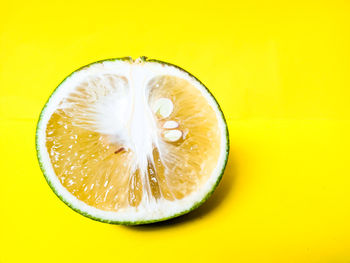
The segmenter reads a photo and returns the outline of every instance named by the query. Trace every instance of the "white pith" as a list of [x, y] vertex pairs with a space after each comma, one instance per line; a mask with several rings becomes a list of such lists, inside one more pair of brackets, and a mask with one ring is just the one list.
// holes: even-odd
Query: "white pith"
[[[186, 72], [175, 67], [154, 62], [143, 62], [133, 63], [125, 61], [115, 60], [117, 61], [109, 61], [93, 64], [85, 68], [74, 73], [65, 80], [51, 97], [42, 113], [37, 132], [37, 140], [40, 159], [48, 180], [59, 195], [74, 208], [95, 218], [111, 221], [121, 222], [126, 221], [131, 222], [155, 220], [170, 217], [185, 211], [189, 209], [202, 200], [213, 188], [226, 162], [227, 148], [227, 142], [226, 125], [217, 104], [204, 86]], [[125, 77], [129, 83], [131, 94], [127, 97], [126, 101], [120, 101], [119, 104], [131, 105], [132, 109], [130, 112], [130, 121], [125, 124], [127, 133], [118, 135], [123, 139], [126, 146], [131, 148], [136, 153], [137, 165], [142, 169], [147, 166], [147, 157], [151, 156], [153, 145], [157, 145], [158, 137], [156, 131], [151, 110], [147, 104], [145, 92], [145, 88], [150, 80], [154, 77], [164, 75], [175, 76], [186, 80], [199, 90], [216, 113], [218, 123], [221, 133], [221, 137], [220, 154], [218, 162], [210, 177], [201, 188], [180, 200], [168, 201], [164, 199], [153, 200], [149, 200], [145, 196], [138, 207], [129, 207], [118, 210], [118, 212], [108, 212], [90, 206], [79, 200], [64, 187], [62, 185], [54, 172], [46, 146], [46, 130], [47, 124], [51, 116], [59, 106], [60, 102], [67, 97], [74, 87], [91, 76], [98, 76], [102, 74], [112, 74]], [[109, 134], [118, 132], [113, 126], [103, 125], [101, 132]], [[124, 112], [116, 112], [113, 116], [117, 118], [124, 116]], [[102, 107], [109, 107], [107, 102], [100, 105], [108, 105]]]

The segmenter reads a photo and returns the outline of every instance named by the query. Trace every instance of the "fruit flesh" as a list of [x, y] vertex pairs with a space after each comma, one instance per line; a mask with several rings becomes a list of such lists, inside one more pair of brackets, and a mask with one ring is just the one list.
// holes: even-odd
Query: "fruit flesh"
[[[87, 204], [105, 211], [116, 211], [130, 206], [136, 207], [166, 200], [172, 201], [176, 199], [181, 199], [190, 194], [203, 185], [215, 168], [219, 157], [220, 134], [217, 119], [214, 111], [198, 90], [185, 80], [171, 76], [159, 76], [152, 79], [146, 87], [149, 95], [147, 103], [151, 109], [159, 98], [169, 98], [175, 106], [170, 116], [164, 118], [153, 112], [153, 117], [156, 124], [158, 139], [157, 145], [153, 145], [152, 155], [148, 157], [147, 170], [135, 169], [135, 153], [120, 140], [106, 133], [95, 131], [98, 124], [88, 117], [91, 110], [91, 105], [121, 89], [128, 94], [128, 80], [124, 77], [107, 75], [103, 81], [97, 79], [91, 80], [76, 87], [77, 92], [73, 92], [62, 102], [62, 106], [53, 113], [48, 123], [46, 131], [46, 145], [54, 171], [63, 186], [76, 197]], [[176, 129], [181, 131], [183, 135], [181, 139], [175, 142], [166, 141], [162, 136], [163, 126], [166, 121], [175, 121], [180, 125]]]

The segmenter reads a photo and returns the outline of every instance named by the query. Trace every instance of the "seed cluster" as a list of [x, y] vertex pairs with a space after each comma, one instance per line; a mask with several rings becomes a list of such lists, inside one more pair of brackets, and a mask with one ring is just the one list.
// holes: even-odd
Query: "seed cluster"
[[[173, 120], [166, 120], [162, 126], [162, 128], [165, 130], [162, 132], [162, 136], [166, 142], [175, 142], [179, 141], [182, 137], [183, 136], [183, 132], [181, 130], [177, 129], [179, 127], [179, 123]], [[164, 119], [168, 118], [174, 110], [174, 106], [171, 100], [167, 98], [159, 98], [155, 103], [153, 109], [154, 113], [161, 118]]]

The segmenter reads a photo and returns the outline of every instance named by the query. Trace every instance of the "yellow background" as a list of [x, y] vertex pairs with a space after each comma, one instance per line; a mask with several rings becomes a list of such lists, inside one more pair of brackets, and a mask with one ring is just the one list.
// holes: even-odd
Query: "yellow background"
[[[344, 1], [172, 1], [109, 1], [2, 1], [0, 9], [0, 169], [0, 262], [260, 262], [276, 262], [341, 263], [350, 262], [350, 51], [350, 1]], [[228, 165], [223, 180], [210, 200], [193, 213], [165, 223], [148, 226], [130, 227], [103, 224], [86, 218], [72, 211], [57, 198], [46, 183], [37, 163], [34, 140], [36, 124], [40, 111], [50, 94], [65, 76], [81, 66], [104, 58], [144, 55], [176, 64], [190, 71], [209, 87], [221, 105], [227, 119], [230, 134], [231, 148]]]

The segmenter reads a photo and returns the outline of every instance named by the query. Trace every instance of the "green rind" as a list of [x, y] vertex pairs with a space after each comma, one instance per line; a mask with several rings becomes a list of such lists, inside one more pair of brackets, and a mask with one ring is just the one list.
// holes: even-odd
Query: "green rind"
[[214, 185], [210, 191], [206, 195], [202, 200], [196, 203], [190, 208], [179, 213], [177, 213], [171, 216], [152, 220], [138, 221], [119, 221], [102, 219], [91, 215], [87, 213], [80, 210], [64, 199], [53, 186], [47, 175], [45, 170], [41, 159], [39, 146], [38, 139], [38, 132], [42, 118], [43, 113], [47, 106], [51, 98], [61, 85], [64, 82], [74, 73], [90, 66], [94, 64], [110, 61], [122, 60], [125, 61], [133, 62], [132, 57], [114, 58], [101, 60], [91, 63], [79, 68], [71, 73], [65, 78], [61, 82], [55, 89], [50, 96], [46, 102], [39, 116], [36, 129], [36, 136], [35, 140], [36, 146], [37, 156], [40, 168], [48, 184], [57, 197], [69, 207], [76, 212], [84, 216], [97, 221], [111, 224], [126, 225], [138, 225], [154, 223], [163, 221], [175, 218], [188, 213], [194, 210], [206, 202], [216, 189], [222, 178], [227, 164], [229, 153], [229, 136], [227, 124], [226, 120], [220, 106], [213, 95], [207, 87], [198, 79], [193, 75], [180, 67], [173, 64], [154, 59], [149, 59], [144, 56], [139, 58], [144, 62], [150, 62], [163, 64], [177, 68], [182, 71], [187, 73], [191, 77], [197, 81], [204, 87], [214, 100], [220, 112], [222, 118], [225, 124], [226, 134], [226, 156], [224, 164], [216, 181]]

